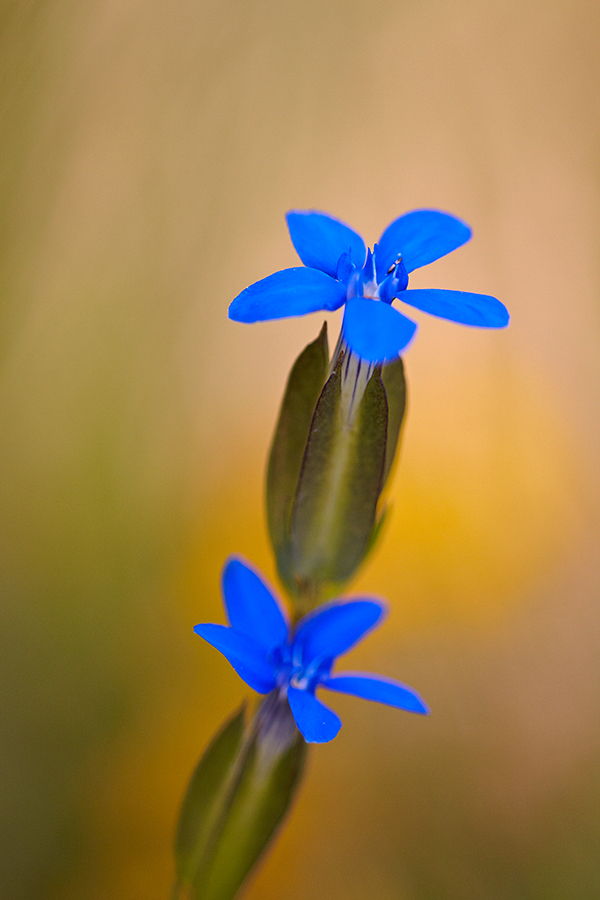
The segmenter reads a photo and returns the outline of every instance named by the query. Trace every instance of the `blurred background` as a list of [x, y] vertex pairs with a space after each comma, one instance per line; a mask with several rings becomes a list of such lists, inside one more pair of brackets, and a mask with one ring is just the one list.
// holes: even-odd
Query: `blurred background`
[[[227, 321], [227, 303], [249, 283], [297, 262], [282, 216], [291, 207], [323, 209], [353, 224], [371, 246], [388, 222], [411, 207], [434, 206], [464, 217], [475, 229], [472, 243], [411, 277], [412, 287], [444, 287], [494, 294], [512, 311], [510, 329], [487, 333], [416, 314], [422, 327], [405, 357], [411, 397], [401, 456], [389, 493], [394, 511], [380, 547], [351, 588], [390, 599], [388, 625], [352, 653], [348, 667], [377, 670], [417, 687], [433, 708], [428, 720], [336, 695], [345, 726], [336, 741], [312, 752], [306, 783], [286, 829], [247, 893], [248, 900], [446, 900], [559, 900], [600, 896], [600, 627], [598, 539], [600, 534], [599, 6], [591, 0], [456, 0], [303, 0], [4, 0], [0, 20], [0, 334], [1, 682], [0, 775], [1, 890], [3, 900], [157, 900], [168, 896], [172, 879], [171, 845], [178, 809], [191, 770], [213, 732], [247, 692], [224, 660], [192, 633], [198, 621], [223, 621], [218, 578], [227, 554], [241, 553], [276, 580], [263, 515], [263, 469], [284, 384], [293, 359], [320, 328], [322, 316], [247, 326]], [[330, 316], [334, 342], [340, 318]]]

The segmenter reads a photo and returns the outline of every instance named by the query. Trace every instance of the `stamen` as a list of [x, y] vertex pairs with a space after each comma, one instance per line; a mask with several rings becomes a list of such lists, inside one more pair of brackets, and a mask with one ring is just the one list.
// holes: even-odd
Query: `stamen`
[[403, 255], [399, 254], [395, 261], [394, 261], [388, 269], [386, 274], [388, 275], [392, 274], [395, 268], [402, 260], [402, 256]]

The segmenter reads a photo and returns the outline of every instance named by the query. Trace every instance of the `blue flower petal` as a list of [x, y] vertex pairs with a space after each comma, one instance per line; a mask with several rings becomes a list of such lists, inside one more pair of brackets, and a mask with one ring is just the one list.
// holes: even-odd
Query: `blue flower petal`
[[229, 319], [248, 323], [301, 315], [320, 310], [335, 310], [342, 305], [346, 297], [346, 289], [344, 285], [314, 268], [297, 267], [279, 271], [245, 289], [231, 303], [229, 309]]
[[373, 256], [372, 251], [368, 248], [367, 254], [367, 258], [363, 267], [362, 272], [363, 279], [364, 283], [371, 282], [374, 278], [374, 269]]
[[302, 620], [293, 640], [293, 654], [300, 650], [305, 665], [309, 665], [315, 659], [331, 659], [347, 651], [366, 635], [379, 621], [384, 611], [384, 605], [372, 599], [364, 600], [360, 599], [344, 602], [335, 602], [323, 605]]
[[336, 276], [338, 261], [343, 252], [350, 252], [355, 267], [362, 268], [365, 258], [366, 248], [362, 237], [346, 224], [327, 214], [312, 210], [293, 210], [285, 214], [292, 242], [300, 258], [305, 265], [322, 271], [335, 278]]
[[471, 230], [467, 223], [450, 214], [436, 210], [424, 209], [412, 211], [401, 216], [389, 225], [384, 231], [378, 244], [376, 259], [377, 282], [382, 281], [395, 261], [401, 256], [408, 273], [428, 264], [456, 249], [471, 238]]
[[273, 666], [268, 663], [263, 648], [249, 637], [239, 633], [226, 626], [215, 624], [200, 624], [195, 626], [194, 631], [205, 640], [222, 653], [238, 674], [250, 687], [260, 693], [268, 693], [275, 687], [276, 679], [276, 672]]
[[398, 299], [421, 310], [441, 318], [468, 325], [491, 328], [503, 328], [509, 323], [509, 314], [505, 306], [497, 299], [487, 295], [440, 289], [410, 289], [399, 293]]
[[337, 265], [336, 276], [335, 276], [337, 280], [347, 285], [350, 278], [355, 270], [352, 261], [351, 254], [350, 252], [346, 252], [341, 255]]
[[323, 686], [330, 690], [353, 695], [369, 700], [386, 704], [401, 709], [417, 713], [428, 714], [430, 710], [418, 693], [408, 686], [394, 680], [366, 673], [352, 672], [343, 672], [329, 677], [323, 681]]
[[322, 743], [330, 741], [335, 738], [341, 727], [342, 723], [338, 716], [330, 709], [322, 703], [309, 691], [294, 688], [290, 686], [287, 691], [287, 695], [291, 710], [297, 725], [305, 740], [310, 743]]
[[229, 622], [234, 630], [251, 638], [267, 652], [287, 642], [289, 627], [287, 619], [275, 597], [256, 571], [240, 559], [233, 557], [225, 565], [222, 576], [222, 589]]
[[408, 346], [417, 329], [416, 324], [385, 302], [361, 297], [356, 297], [347, 301], [345, 311], [343, 325], [344, 335], [349, 346], [360, 357], [370, 362], [381, 362], [394, 359]]

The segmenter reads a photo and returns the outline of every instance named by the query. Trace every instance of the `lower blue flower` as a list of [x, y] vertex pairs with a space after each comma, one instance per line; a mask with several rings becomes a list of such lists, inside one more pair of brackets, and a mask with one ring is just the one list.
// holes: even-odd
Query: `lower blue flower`
[[353, 695], [417, 713], [427, 714], [429, 709], [417, 692], [402, 683], [381, 676], [357, 672], [331, 673], [337, 657], [348, 651], [379, 623], [384, 613], [384, 606], [373, 598], [328, 602], [305, 617], [292, 629], [283, 608], [257, 572], [239, 558], [231, 558], [224, 567], [222, 579], [223, 594], [229, 625], [203, 624], [196, 625], [194, 631], [223, 654], [243, 680], [257, 692], [265, 694], [275, 690], [285, 693], [298, 728], [307, 742], [323, 743], [332, 740], [337, 735], [342, 723], [338, 716], [315, 696], [318, 687]]

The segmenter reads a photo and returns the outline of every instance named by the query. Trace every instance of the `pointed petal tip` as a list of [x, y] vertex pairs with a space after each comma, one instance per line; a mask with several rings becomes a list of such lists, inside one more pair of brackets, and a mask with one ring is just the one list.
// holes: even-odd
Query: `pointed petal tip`
[[341, 720], [336, 713], [324, 704], [310, 691], [294, 688], [290, 686], [287, 691], [288, 701], [297, 726], [307, 743], [328, 743], [336, 737], [342, 725]]
[[228, 318], [233, 321], [241, 321], [238, 317], [236, 300], [237, 302], [237, 296], [230, 304], [228, 308]]
[[409, 712], [425, 715], [430, 715], [430, 709], [418, 692], [404, 683], [382, 676], [370, 673], [356, 672], [339, 672], [326, 678], [323, 682], [323, 686], [330, 690], [348, 694], [394, 707]]
[[380, 602], [369, 599], [358, 598], [346, 601], [332, 601], [322, 605], [301, 620], [293, 639], [293, 646], [301, 652], [306, 663], [319, 657], [333, 659], [347, 652], [380, 624], [386, 607]]
[[243, 558], [230, 555], [223, 568], [221, 581], [224, 603], [230, 624], [236, 631], [249, 637], [267, 652], [287, 642], [289, 630], [287, 611], [260, 573]]
[[461, 324], [477, 327], [499, 329], [507, 326], [510, 318], [508, 311], [504, 305], [494, 297], [470, 292], [441, 289], [408, 289], [400, 294], [397, 299], [434, 316]]
[[306, 265], [281, 270], [249, 286], [234, 298], [229, 307], [228, 314], [231, 320], [247, 323], [271, 320], [303, 315], [322, 310], [335, 311], [345, 302], [346, 290], [344, 285], [335, 280], [335, 269], [332, 277], [319, 269]]
[[466, 222], [458, 217], [442, 210], [425, 208], [412, 210], [395, 219], [383, 232], [379, 241], [379, 255], [377, 265], [378, 280], [381, 281], [389, 267], [400, 253], [408, 273], [438, 259], [466, 243], [472, 237], [472, 230]]
[[507, 327], [510, 323], [511, 317], [509, 313], [507, 308], [501, 302], [497, 300], [498, 306], [496, 309], [496, 320], [495, 324], [487, 327], [502, 328]]
[[268, 655], [263, 647], [250, 637], [228, 626], [209, 623], [202, 623], [194, 627], [194, 632], [206, 641], [223, 655], [241, 678], [254, 690], [260, 693], [268, 693], [275, 687], [277, 672], [273, 665], [268, 659]]
[[226, 559], [223, 568], [223, 574], [233, 564], [237, 564], [245, 566], [250, 568], [250, 563], [243, 556], [236, 554], [230, 554]]

